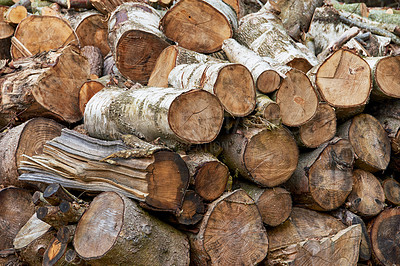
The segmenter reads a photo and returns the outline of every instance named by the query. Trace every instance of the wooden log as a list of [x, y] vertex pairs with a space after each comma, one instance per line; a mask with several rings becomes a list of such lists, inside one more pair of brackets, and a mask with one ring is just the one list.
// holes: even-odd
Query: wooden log
[[27, 8], [26, 7], [21, 5], [16, 5], [18, 6], [13, 6], [11, 7], [5, 12], [4, 17], [4, 21], [11, 24], [18, 24], [24, 19], [28, 16]]
[[332, 139], [336, 134], [337, 119], [336, 118], [335, 109], [326, 103], [320, 102], [318, 106], [317, 110], [313, 118], [304, 124], [294, 131], [294, 135], [296, 140], [299, 147], [316, 148], [326, 142]]
[[76, 202], [71, 203], [67, 201], [62, 201], [59, 206], [53, 206], [39, 207], [36, 211], [36, 216], [41, 220], [52, 226], [54, 228], [58, 230], [63, 227], [69, 224], [77, 223], [80, 219], [88, 207], [87, 204], [80, 204]]
[[149, 79], [148, 86], [163, 87], [168, 87], [168, 77], [173, 68], [179, 65], [186, 64], [208, 63], [211, 62], [225, 62], [212, 56], [208, 56], [204, 54], [189, 50], [177, 45], [170, 45], [163, 50], [158, 57], [153, 70]]
[[68, 46], [58, 50], [54, 50], [32, 57], [13, 62], [13, 67], [18, 70], [1, 77], [1, 92], [2, 102], [0, 106], [0, 125], [14, 124], [16, 120], [25, 121], [31, 118], [40, 116], [53, 118], [70, 123], [74, 123], [82, 119], [82, 115], [79, 109], [79, 91], [81, 84], [89, 78], [90, 67], [86, 58], [81, 55], [78, 48], [72, 46]]
[[[77, 36], [67, 22], [60, 18], [52, 16], [39, 16], [33, 15], [28, 17], [19, 23], [15, 31], [14, 37], [33, 55], [41, 52], [59, 48], [71, 44], [79, 45]], [[13, 61], [26, 56], [21, 47], [17, 46], [13, 43], [11, 47], [11, 54]], [[32, 32], [36, 32], [33, 36]], [[47, 29], [44, 32], [43, 29]]]
[[273, 2], [269, 1], [258, 12], [247, 15], [241, 19], [235, 37], [239, 42], [245, 45], [263, 57], [270, 57], [281, 64], [290, 66], [306, 73], [310, 68], [318, 64], [316, 57], [304, 45], [297, 43], [289, 36], [277, 14], [276, 6], [274, 6]]
[[90, 260], [90, 265], [119, 264], [117, 265], [134, 263], [137, 264], [164, 265], [168, 264], [181, 265], [189, 265], [189, 244], [186, 237], [181, 232], [151, 216], [141, 209], [132, 201], [114, 192], [103, 192], [94, 199], [78, 224], [74, 236], [73, 243], [76, 251], [80, 257], [86, 260]]
[[81, 47], [88, 46], [94, 46], [99, 48], [104, 58], [110, 51], [110, 48], [107, 42], [107, 20], [105, 16], [100, 13], [93, 10], [87, 10], [89, 11], [82, 12], [68, 11], [68, 13], [64, 14], [62, 18], [66, 19], [74, 30], [79, 40]]
[[209, 153], [201, 152], [192, 152], [185, 156], [182, 157], [188, 168], [191, 179], [190, 183], [194, 188], [195, 192], [205, 200], [208, 201], [212, 201], [216, 199], [222, 195], [225, 190], [228, 181], [229, 175], [229, 171], [228, 167], [217, 159], [216, 157]]
[[[109, 84], [113, 84], [115, 83], [113, 79], [110, 75], [106, 75], [102, 77], [101, 78], [89, 80], [83, 83], [83, 84], [80, 89], [79, 96], [79, 105], [80, 111], [81, 111], [83, 115], [87, 104], [92, 97], [98, 92], [102, 90], [103, 88]], [[104, 71], [104, 67], [102, 71], [103, 72]]]
[[339, 136], [349, 140], [354, 150], [356, 156], [356, 160], [355, 164], [360, 168], [370, 172], [375, 172], [386, 169], [390, 160], [390, 150], [391, 148], [389, 139], [384, 129], [377, 119], [368, 114], [361, 114], [339, 126], [337, 131]]
[[309, 26], [314, 13], [315, 9], [323, 4], [323, 0], [313, 0], [299, 1], [293, 0], [289, 1], [285, 0], [279, 0], [275, 2], [279, 8], [280, 12], [280, 16], [283, 25], [287, 31], [290, 36], [294, 39], [299, 41], [303, 32], [308, 32]]
[[273, 187], [281, 184], [288, 180], [296, 168], [298, 160], [298, 149], [293, 137], [286, 128], [279, 128], [270, 130], [263, 128], [249, 128], [243, 129], [235, 133], [222, 136], [220, 140], [221, 144], [224, 149], [222, 153], [223, 159], [222, 161], [227, 164], [232, 171], [237, 171], [245, 178], [262, 186]]
[[13, 187], [8, 187], [0, 190], [0, 199], [1, 203], [0, 212], [0, 239], [1, 237], [0, 246], [0, 250], [8, 249], [9, 248], [13, 248], [13, 242], [14, 238], [19, 231], [34, 213], [34, 206], [31, 200], [31, 194], [27, 190], [19, 188]]
[[347, 199], [346, 206], [351, 211], [363, 217], [370, 217], [378, 215], [384, 208], [385, 194], [381, 184], [377, 178], [372, 174], [363, 170], [358, 169], [353, 172], [353, 188], [350, 194]]
[[400, 98], [400, 79], [399, 75], [395, 75], [400, 71], [400, 56], [387, 56], [389, 57], [373, 58], [366, 58], [367, 63], [370, 65], [372, 72], [373, 84], [373, 88], [371, 96], [374, 99], [396, 98]]
[[340, 49], [327, 58], [320, 66], [310, 71], [308, 75], [315, 85], [322, 99], [333, 107], [346, 109], [353, 108], [357, 108], [365, 106], [369, 98], [371, 90], [371, 71], [367, 62], [359, 56], [345, 50]]
[[14, 33], [14, 28], [7, 23], [1, 20], [0, 25], [0, 59], [11, 59], [10, 51], [11, 43], [11, 39]]
[[393, 178], [387, 178], [382, 182], [382, 186], [384, 191], [386, 200], [390, 203], [396, 205], [400, 205], [400, 183]]
[[121, 74], [127, 78], [140, 83], [146, 84], [155, 65], [157, 59], [162, 50], [169, 45], [163, 33], [158, 28], [161, 17], [155, 9], [143, 3], [135, 3], [131, 2], [120, 5], [110, 16], [108, 23], [108, 41], [117, 67]]
[[280, 114], [282, 119], [282, 123], [287, 126], [293, 127], [302, 125], [309, 121], [315, 114], [317, 110], [319, 100], [313, 86], [307, 76], [301, 71], [294, 68], [286, 73], [286, 78], [282, 82], [280, 87], [276, 94], [275, 99], [280, 108]]
[[120, 141], [103, 141], [83, 135], [71, 130], [63, 130], [61, 136], [52, 140], [45, 145], [42, 155], [27, 157], [20, 168], [25, 172], [19, 179], [50, 183], [59, 183], [64, 186], [87, 191], [115, 191], [145, 203], [154, 209], [169, 211], [178, 213], [181, 206], [184, 195], [189, 183], [189, 175], [186, 165], [179, 155], [164, 148], [166, 147], [151, 145], [131, 136], [131, 144], [127, 145]]
[[289, 192], [285, 189], [280, 187], [268, 188], [261, 188], [251, 183], [247, 182], [240, 182], [239, 186], [247, 192], [247, 193], [255, 202], [261, 215], [263, 223], [269, 226], [277, 226], [281, 224], [287, 220], [292, 210], [292, 200]]
[[329, 142], [324, 144], [313, 151], [301, 154], [299, 160], [296, 171], [294, 173], [285, 185], [292, 194], [293, 200], [297, 203], [310, 209], [326, 211], [333, 210], [337, 208], [344, 203], [347, 197], [351, 193], [353, 183], [352, 176], [352, 170], [354, 159], [354, 153], [349, 141], [342, 139], [336, 138]]
[[146, 87], [127, 91], [123, 89], [115, 87], [110, 87], [99, 92], [88, 101], [85, 111], [85, 127], [91, 136], [104, 139], [118, 139], [120, 134], [135, 134], [149, 141], [152, 141], [160, 137], [166, 144], [177, 141], [195, 144], [211, 142], [216, 138], [221, 128], [224, 114], [222, 106], [215, 96], [204, 90], [184, 90], [172, 88], [150, 88]]
[[99, 48], [94, 46], [84, 46], [82, 49], [82, 55], [87, 58], [90, 65], [90, 76], [94, 79], [98, 78], [102, 76], [103, 64], [103, 57]]
[[61, 7], [69, 9], [73, 8], [76, 9], [91, 9], [92, 7], [90, 0], [50, 0], [51, 2], [59, 4]]
[[115, 0], [111, 1], [105, 0], [90, 0], [91, 3], [93, 7], [103, 14], [105, 15], [110, 14], [119, 6], [127, 2], [139, 2], [148, 3], [148, 1], [144, 1], [128, 0]]
[[331, 214], [335, 217], [342, 221], [345, 225], [350, 226], [359, 224], [361, 227], [361, 239], [359, 253], [359, 261], [366, 261], [370, 260], [372, 251], [371, 248], [371, 242], [370, 238], [369, 233], [366, 226], [364, 222], [360, 217], [346, 209], [342, 208], [341, 208], [332, 212]]
[[398, 264], [398, 260], [400, 252], [399, 246], [400, 246], [398, 235], [398, 231], [400, 219], [400, 207], [385, 209], [377, 218], [373, 220], [370, 228], [371, 242], [372, 244], [373, 258], [376, 263], [380, 265], [394, 265]]
[[261, 93], [257, 93], [257, 99], [256, 97], [257, 104], [255, 110], [256, 108], [256, 115], [260, 115], [261, 116], [265, 119], [274, 124], [280, 124], [281, 122], [280, 108], [278, 104], [269, 97], [266, 95]]
[[211, 53], [220, 50], [222, 46], [222, 42], [226, 39], [232, 37], [237, 27], [237, 17], [234, 10], [222, 0], [212, 1], [188, 0], [184, 0], [176, 3], [163, 17], [160, 23], [160, 27], [168, 38], [176, 42], [181, 46], [190, 50], [203, 53]]
[[199, 64], [184, 64], [176, 66], [170, 73], [168, 77], [168, 81], [170, 85], [176, 88], [186, 89], [195, 88], [200, 88], [213, 94], [218, 98], [226, 112], [235, 117], [243, 117], [248, 115], [254, 110], [256, 103], [256, 91], [251, 73], [244, 65], [231, 63], [201, 63]]
[[48, 185], [44, 191], [43, 192], [42, 196], [44, 201], [48, 202], [50, 205], [54, 206], [58, 206], [63, 201], [74, 202], [72, 201], [77, 200], [77, 198], [67, 191], [64, 187], [59, 184], [55, 183], [51, 183], [53, 184]]
[[262, 261], [267, 254], [268, 248], [268, 238], [262, 223], [262, 219], [254, 202], [243, 190], [237, 190], [225, 194], [209, 205], [208, 210], [200, 224], [199, 231], [196, 235], [190, 233], [189, 237], [191, 246], [191, 263], [194, 265], [231, 265], [237, 263], [243, 265], [254, 265]]
[[0, 184], [6, 186], [10, 185], [24, 187], [30, 187], [28, 183], [18, 180], [19, 173], [18, 172], [18, 168], [23, 158], [23, 154], [31, 156], [35, 154], [39, 154], [42, 152], [44, 143], [61, 134], [62, 125], [59, 124], [52, 120], [44, 118], [35, 118], [9, 130], [5, 136], [0, 139]]
[[265, 94], [273, 92], [278, 89], [281, 82], [281, 78], [279, 74], [271, 65], [255, 52], [240, 44], [234, 39], [231, 38], [224, 40], [222, 48], [228, 58], [230, 62], [241, 64], [247, 67], [252, 74], [257, 90]]
[[187, 226], [191, 226], [196, 224], [203, 219], [206, 208], [202, 197], [192, 190], [187, 190], [184, 197], [181, 210], [178, 215], [170, 215], [167, 219], [168, 222], [171, 222], [177, 226], [175, 226], [178, 230], [180, 225]]

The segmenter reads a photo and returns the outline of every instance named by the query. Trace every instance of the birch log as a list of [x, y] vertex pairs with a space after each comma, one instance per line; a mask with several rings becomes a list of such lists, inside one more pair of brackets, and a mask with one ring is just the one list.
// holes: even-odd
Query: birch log
[[280, 108], [278, 104], [265, 94], [257, 93], [257, 97], [256, 114], [261, 116], [270, 122], [274, 124], [280, 124], [281, 121]]
[[189, 244], [185, 235], [169, 225], [163, 223], [150, 215], [137, 206], [137, 204], [131, 200], [114, 192], [104, 192], [95, 197], [91, 204], [78, 223], [74, 236], [73, 243], [76, 251], [80, 257], [88, 261], [92, 265], [127, 265], [133, 263], [139, 265], [189, 265]]
[[375, 98], [381, 99], [394, 98], [400, 98], [400, 76], [396, 73], [400, 73], [400, 55], [396, 56], [392, 56], [375, 58], [364, 58], [370, 66], [372, 73], [373, 84], [373, 88], [371, 96]]
[[103, 139], [118, 139], [121, 134], [135, 134], [150, 141], [160, 137], [164, 142], [175, 141], [197, 144], [211, 142], [216, 138], [222, 126], [224, 114], [221, 105], [216, 97], [209, 93], [203, 90], [184, 90], [172, 88], [144, 88], [128, 90], [116, 87], [106, 88], [94, 95], [87, 104], [85, 111], [85, 127], [91, 136]]
[[235, 38], [241, 43], [245, 45], [263, 57], [270, 57], [279, 63], [284, 65], [288, 65], [292, 67], [300, 70], [306, 73], [310, 68], [318, 64], [317, 57], [302, 44], [294, 42], [287, 33], [272, 4], [268, 1], [258, 12], [247, 15], [240, 20], [238, 29], [236, 33]]
[[254, 82], [251, 74], [247, 68], [241, 64], [227, 63], [211, 63], [189, 64], [185, 64], [179, 65], [172, 70], [168, 77], [169, 84], [173, 87], [184, 89], [195, 88], [200, 88], [213, 94], [219, 99], [226, 112], [233, 116], [240, 117], [246, 116], [252, 112], [256, 105], [256, 90], [254, 86]]
[[288, 180], [295, 170], [298, 160], [298, 149], [292, 135], [284, 128], [279, 128], [271, 130], [263, 128], [250, 128], [241, 130], [236, 133], [222, 136], [220, 140], [224, 149], [222, 153], [224, 164], [225, 162], [232, 171], [236, 171], [241, 174], [245, 178], [262, 186], [273, 187], [281, 184]]
[[158, 28], [161, 17], [157, 11], [147, 4], [135, 2], [129, 2], [121, 5], [111, 14], [108, 23], [108, 42], [114, 58], [116, 66], [122, 75], [134, 81], [141, 83], [147, 83], [156, 61], [162, 50], [169, 45], [163, 33]]
[[18, 40], [20, 45], [14, 42], [11, 47], [11, 55], [14, 60], [27, 56], [25, 49], [32, 55], [36, 54], [40, 52], [47, 51], [65, 46], [69, 44], [79, 45], [78, 37], [76, 35], [74, 31], [66, 21], [60, 18], [52, 16], [39, 16], [33, 15], [28, 17], [19, 23], [15, 31], [14, 38]]
[[352, 178], [352, 171], [354, 160], [354, 153], [349, 141], [337, 138], [330, 142], [326, 143], [315, 150], [310, 152], [301, 154], [296, 170], [289, 180], [284, 185], [292, 194], [294, 202], [311, 209], [326, 211], [335, 209], [344, 203], [352, 188], [353, 183]]
[[235, 11], [227, 4], [221, 0], [204, 0], [183, 0], [177, 2], [163, 17], [161, 21], [160, 26], [163, 31], [168, 38], [178, 43], [183, 47], [197, 52], [210, 53], [217, 51], [221, 49], [223, 40], [232, 37], [237, 27], [237, 17]]
[[267, 61], [263, 60], [263, 58], [253, 51], [244, 46], [241, 45], [235, 40], [231, 38], [224, 40], [222, 48], [228, 58], [230, 62], [241, 64], [247, 67], [252, 75], [257, 89], [261, 92], [265, 94], [270, 93], [278, 89], [281, 81], [279, 74]]

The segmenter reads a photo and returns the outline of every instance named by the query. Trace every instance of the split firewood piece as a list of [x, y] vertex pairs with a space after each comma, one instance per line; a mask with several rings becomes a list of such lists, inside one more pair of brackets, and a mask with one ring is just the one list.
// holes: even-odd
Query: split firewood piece
[[309, 0], [303, 1], [289, 0], [291, 1], [282, 0], [275, 1], [280, 11], [280, 17], [282, 20], [283, 25], [291, 37], [296, 40], [301, 40], [301, 34], [308, 31], [310, 23], [314, 13], [315, 9], [323, 4], [324, 0]]
[[390, 203], [396, 205], [400, 205], [400, 183], [393, 178], [387, 178], [382, 182], [382, 186], [385, 193], [386, 200]]
[[257, 89], [261, 92], [265, 94], [271, 93], [278, 89], [281, 82], [281, 78], [279, 74], [271, 65], [255, 52], [240, 44], [234, 39], [231, 38], [224, 40], [222, 48], [228, 58], [230, 62], [244, 65], [250, 71], [252, 75]]
[[49, 140], [60, 135], [63, 126], [52, 120], [44, 118], [35, 118], [9, 130], [4, 137], [0, 139], [0, 184], [6, 186], [11, 185], [21, 187], [28, 187], [29, 184], [18, 180], [19, 173], [18, 172], [18, 168], [23, 159], [22, 155], [25, 154], [30, 156], [41, 153], [43, 149], [43, 145]]
[[179, 155], [162, 147], [143, 142], [130, 135], [131, 144], [127, 145], [120, 141], [103, 141], [83, 135], [71, 130], [63, 130], [62, 135], [47, 143], [44, 148], [43, 154], [31, 157], [27, 156], [20, 169], [25, 172], [20, 176], [20, 180], [34, 180], [47, 183], [58, 183], [65, 187], [91, 191], [116, 191], [127, 196], [146, 203], [154, 209], [178, 212], [181, 206], [184, 195], [189, 183], [189, 175], [186, 165]]
[[390, 208], [384, 211], [372, 221], [372, 225], [370, 227], [371, 242], [372, 244], [373, 258], [375, 262], [381, 265], [394, 265], [398, 264], [400, 251], [400, 245], [398, 235], [400, 224], [400, 207]]
[[[22, 227], [18, 232], [15, 237], [13, 241], [13, 246], [15, 250], [19, 252], [21, 250], [25, 248], [32, 243], [37, 239], [41, 237], [49, 231], [52, 231], [52, 233], [54, 233], [52, 229], [50, 225], [37, 218], [36, 213], [34, 213], [30, 218]], [[42, 253], [41, 255], [43, 255], [44, 249]]]
[[371, 248], [371, 242], [370, 238], [369, 233], [365, 224], [363, 220], [358, 216], [350, 211], [343, 208], [341, 208], [332, 212], [331, 214], [335, 217], [342, 221], [345, 225], [350, 226], [359, 224], [360, 226], [361, 224], [361, 239], [359, 253], [359, 260], [362, 261], [366, 261], [370, 260], [371, 256], [372, 249]]
[[326, 103], [320, 102], [318, 106], [317, 110], [313, 118], [304, 124], [294, 131], [294, 135], [296, 140], [299, 147], [312, 148], [316, 148], [326, 142], [332, 139], [336, 134], [337, 121], [335, 111], [335, 109]]
[[270, 226], [277, 226], [281, 224], [287, 220], [292, 210], [292, 201], [290, 193], [285, 189], [280, 187], [268, 188], [261, 188], [252, 183], [246, 182], [240, 182], [239, 186], [247, 192], [247, 193], [255, 202], [261, 215], [263, 223]]
[[10, 51], [11, 43], [11, 39], [14, 33], [14, 28], [7, 23], [1, 20], [0, 25], [0, 59], [11, 59]]
[[[367, 62], [359, 56], [351, 52], [341, 49], [334, 53], [329, 57], [320, 65], [311, 70], [308, 75], [317, 88], [321, 99], [337, 109], [344, 109], [347, 114], [350, 110], [362, 111], [369, 98], [372, 87], [371, 72], [370, 68]], [[337, 110], [337, 117], [340, 118], [339, 114]]]
[[[33, 15], [28, 17], [19, 23], [15, 31], [14, 37], [33, 55], [41, 52], [59, 48], [70, 44], [79, 45], [78, 39], [74, 31], [66, 21], [58, 17], [52, 16], [39, 16]], [[11, 54], [14, 61], [25, 56], [20, 47], [12, 43], [11, 50]], [[31, 32], [35, 32], [34, 36]]]
[[261, 128], [253, 127], [241, 130], [236, 133], [222, 136], [220, 140], [224, 149], [222, 153], [223, 159], [222, 161], [227, 164], [230, 169], [239, 173], [247, 179], [260, 185], [270, 187], [278, 186], [288, 180], [295, 170], [298, 162], [299, 154], [298, 148], [293, 137], [287, 129], [280, 127], [272, 130]]
[[157, 59], [153, 70], [149, 79], [148, 86], [161, 87], [168, 87], [168, 77], [173, 68], [179, 65], [185, 64], [189, 64], [206, 63], [213, 62], [220, 63], [224, 61], [211, 56], [208, 56], [204, 54], [189, 50], [177, 45], [170, 45], [163, 50]]
[[235, 11], [227, 4], [221, 0], [212, 1], [190, 0], [185, 0], [177, 2], [171, 9], [170, 8], [161, 20], [160, 27], [168, 38], [176, 42], [181, 46], [190, 50], [203, 53], [210, 53], [215, 52], [221, 49], [223, 40], [232, 37], [237, 27], [237, 17]]
[[351, 211], [363, 217], [370, 217], [378, 215], [385, 207], [385, 194], [381, 184], [377, 178], [372, 174], [363, 170], [358, 169], [353, 172], [353, 188], [350, 194], [347, 199], [346, 207]]
[[18, 24], [24, 19], [28, 16], [27, 8], [26, 7], [21, 5], [16, 5], [18, 6], [13, 6], [9, 8], [8, 9], [5, 13], [4, 16], [4, 21], [11, 24]]
[[364, 58], [370, 66], [372, 71], [373, 84], [373, 88], [371, 96], [375, 98], [400, 98], [400, 75], [395, 74], [400, 72], [400, 55], [396, 56], [392, 56], [375, 58]]
[[[288, 260], [292, 261], [296, 259], [297, 256], [298, 244], [311, 239], [319, 238], [319, 239], [333, 235], [346, 228], [344, 224], [330, 215], [310, 210], [297, 207], [293, 207], [290, 217], [282, 224], [276, 227], [269, 227], [267, 230], [269, 242], [269, 252], [267, 258], [268, 265], [274, 265], [279, 264]], [[329, 257], [322, 257], [327, 259]]]
[[339, 136], [349, 140], [354, 150], [356, 157], [356, 166], [370, 172], [375, 172], [385, 170], [389, 164], [391, 149], [390, 141], [386, 132], [377, 119], [368, 114], [361, 114], [339, 126], [337, 131]]
[[166, 220], [174, 224], [187, 226], [194, 225], [203, 219], [206, 208], [202, 197], [192, 190], [187, 190], [183, 201], [181, 210], [180, 210], [179, 214], [174, 215], [170, 215]]
[[110, 51], [110, 48], [107, 42], [107, 18], [100, 13], [93, 10], [82, 12], [69, 11], [65, 14], [63, 14], [63, 18], [67, 20], [76, 33], [76, 34], [82, 47], [87, 46], [93, 46], [98, 47], [101, 51], [103, 57], [107, 55]]
[[[161, 88], [145, 87], [131, 90], [127, 90], [113, 86], [103, 90], [94, 95], [87, 104], [85, 111], [85, 127], [91, 136], [103, 139], [118, 139], [120, 134], [133, 134], [150, 141], [160, 137], [165, 143], [172, 145], [176, 141], [195, 144], [206, 143], [213, 141], [217, 136], [221, 129], [224, 116], [223, 109], [219, 101], [215, 96], [204, 90], [186, 90], [171, 88]], [[130, 110], [137, 110], [133, 112]]]
[[354, 161], [354, 153], [351, 145], [349, 141], [342, 139], [336, 138], [329, 142], [324, 144], [315, 150], [307, 153], [302, 153], [299, 159], [299, 163], [295, 172], [285, 185], [292, 194], [293, 200], [299, 204], [308, 208], [316, 210], [329, 211], [337, 208], [344, 203], [347, 197], [351, 193], [353, 183], [352, 176], [352, 169]]
[[134, 263], [140, 265], [165, 265], [169, 264], [180, 265], [189, 265], [189, 244], [185, 235], [167, 224], [163, 223], [138, 207], [136, 203], [114, 192], [103, 192], [94, 198], [88, 209], [78, 223], [73, 240], [74, 247], [79, 256], [85, 260], [89, 260], [89, 264], [100, 265], [118, 265]]
[[80, 50], [82, 51], [82, 55], [87, 58], [90, 65], [90, 75], [92, 79], [96, 79], [103, 76], [102, 74], [103, 66], [103, 57], [99, 48], [94, 46], [85, 46]]
[[9, 248], [13, 248], [13, 241], [15, 237], [19, 231], [31, 217], [34, 212], [34, 206], [31, 199], [31, 194], [27, 190], [19, 188], [13, 187], [8, 187], [0, 190], [0, 200], [1, 204], [0, 209], [0, 223], [1, 227], [0, 234], [0, 250], [8, 249]]
[[240, 20], [238, 29], [235, 38], [241, 43], [245, 45], [263, 57], [269, 57], [280, 63], [280, 64], [287, 65], [300, 70], [305, 73], [314, 66], [318, 64], [317, 58], [315, 56], [307, 47], [299, 43], [297, 43], [289, 36], [280, 19], [277, 13], [276, 7], [274, 3], [269, 0], [258, 12], [247, 15]]
[[43, 53], [37, 56], [23, 59], [13, 62], [14, 72], [4, 76], [0, 77], [1, 82], [2, 102], [0, 106], [0, 126], [15, 123], [16, 120], [25, 121], [30, 118], [39, 116], [50, 117], [70, 123], [74, 123], [82, 119], [82, 115], [79, 109], [79, 99], [78, 99], [80, 87], [89, 77], [90, 66], [86, 58], [82, 56], [78, 48], [71, 46]]
[[189, 64], [185, 64], [179, 65], [172, 70], [168, 77], [169, 84], [173, 87], [183, 89], [200, 88], [213, 94], [218, 98], [227, 113], [236, 117], [243, 117], [248, 115], [254, 110], [256, 103], [256, 91], [251, 73], [244, 65], [231, 63], [211, 63]]
[[169, 45], [165, 36], [158, 28], [161, 17], [157, 11], [149, 5], [142, 3], [129, 2], [121, 5], [111, 14], [108, 23], [108, 42], [115, 60], [116, 66], [122, 75], [132, 80], [143, 84], [147, 83], [156, 61], [161, 52]]
[[301, 71], [294, 68], [286, 73], [286, 78], [282, 82], [279, 89], [274, 97], [280, 108], [280, 114], [284, 125], [292, 127], [301, 126], [310, 120], [315, 114], [317, 110], [319, 100], [316, 92], [308, 77]]
[[194, 265], [231, 265], [235, 264], [248, 265], [255, 265], [263, 260], [267, 254], [268, 250], [268, 238], [258, 210], [253, 200], [249, 197], [245, 191], [240, 189], [223, 195], [208, 206], [208, 210], [199, 226], [199, 231], [196, 235], [189, 234], [191, 249], [191, 263]]
[[261, 93], [257, 93], [257, 99], [256, 97], [257, 104], [255, 109], [256, 111], [256, 115], [258, 115], [270, 122], [277, 125], [280, 124], [281, 120], [280, 109], [279, 105], [269, 97], [266, 95]]
[[190, 183], [194, 188], [195, 192], [201, 196], [204, 200], [208, 201], [212, 201], [216, 199], [222, 195], [225, 190], [228, 181], [229, 175], [229, 171], [228, 167], [217, 159], [216, 157], [209, 153], [201, 152], [193, 152], [186, 155], [182, 157], [188, 167], [191, 179]]

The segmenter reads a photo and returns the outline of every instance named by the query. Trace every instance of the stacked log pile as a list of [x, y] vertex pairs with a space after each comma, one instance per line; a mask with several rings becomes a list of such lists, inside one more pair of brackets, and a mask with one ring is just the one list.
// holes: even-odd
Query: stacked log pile
[[109, 1], [101, 0], [0, 0], [0, 240], [0, 265], [355, 265], [400, 265], [400, 11], [392, 8], [372, 8], [362, 3], [341, 3], [336, 1], [308, 0], [304, 1], [184, 0]]

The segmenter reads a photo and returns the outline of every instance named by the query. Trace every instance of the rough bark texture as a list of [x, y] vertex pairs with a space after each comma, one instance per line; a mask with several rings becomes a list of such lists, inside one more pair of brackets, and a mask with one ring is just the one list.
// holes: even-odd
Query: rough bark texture
[[189, 64], [183, 64], [176, 67], [171, 71], [168, 77], [169, 84], [174, 87], [183, 89], [200, 88], [214, 94], [220, 101], [226, 112], [233, 116], [240, 117], [246, 116], [254, 110], [256, 103], [256, 96], [253, 78], [250, 72], [244, 65], [231, 63], [211, 63]]
[[70, 123], [74, 123], [82, 119], [82, 115], [79, 109], [79, 101], [78, 97], [80, 87], [89, 77], [90, 66], [86, 58], [82, 56], [78, 48], [72, 46], [68, 46], [58, 50], [42, 53], [36, 56], [12, 62], [11, 73], [0, 77], [1, 85], [0, 126], [16, 123], [16, 120], [25, 121], [33, 117], [50, 117]]
[[283, 183], [289, 179], [296, 167], [299, 154], [297, 146], [292, 136], [286, 128], [279, 128], [270, 130], [259, 128], [249, 128], [233, 134], [222, 136], [220, 140], [224, 149], [222, 153], [224, 164], [225, 162], [232, 171], [238, 171], [243, 177], [263, 186], [273, 187]]
[[308, 208], [326, 211], [335, 209], [344, 203], [352, 188], [353, 183], [352, 178], [352, 170], [354, 159], [354, 153], [349, 141], [336, 138], [334, 140], [321, 146], [317, 149], [311, 152], [301, 154], [299, 160], [296, 171], [294, 173], [285, 185], [292, 194], [294, 201]]
[[247, 15], [240, 20], [238, 30], [236, 33], [235, 38], [241, 43], [245, 45], [263, 57], [270, 57], [281, 64], [286, 65], [286, 64], [301, 71], [306, 72], [313, 66], [318, 64], [316, 57], [302, 44], [294, 42], [288, 34], [283, 26], [276, 12], [269, 1], [265, 6], [255, 13]]
[[191, 179], [190, 183], [194, 188], [195, 192], [207, 201], [212, 201], [216, 199], [222, 195], [225, 190], [228, 181], [229, 175], [229, 171], [228, 167], [217, 159], [216, 157], [209, 153], [201, 152], [194, 152], [182, 157], [188, 167]]
[[191, 263], [194, 265], [230, 265], [234, 264], [247, 265], [254, 265], [262, 261], [268, 253], [268, 238], [262, 223], [262, 219], [254, 202], [242, 189], [225, 194], [209, 205], [208, 210], [200, 224], [199, 232], [195, 235], [189, 235], [191, 247]]
[[211, 1], [189, 0], [183, 0], [177, 2], [164, 16], [161, 21], [160, 26], [163, 31], [168, 38], [178, 43], [183, 47], [197, 52], [210, 53], [220, 50], [222, 46], [222, 42], [226, 39], [232, 37], [237, 27], [237, 17], [234, 10], [222, 0]]
[[384, 129], [377, 119], [368, 114], [361, 114], [341, 125], [338, 129], [338, 135], [341, 137], [349, 140], [354, 150], [356, 157], [356, 166], [370, 172], [375, 172], [386, 169], [389, 163], [391, 150], [390, 141]]
[[146, 3], [149, 1], [143, 0], [145, 1], [138, 0], [140, 1], [134, 0], [111, 0], [113, 1], [105, 0], [90, 0], [91, 4], [101, 13], [106, 15], [111, 13], [119, 6], [124, 3], [129, 2], [141, 2]]
[[[71, 44], [78, 45], [79, 43], [78, 39], [74, 31], [68, 23], [62, 19], [54, 16], [39, 16], [33, 15], [28, 17], [19, 23], [15, 31], [14, 37], [19, 40], [28, 51], [33, 55], [41, 52], [59, 48]], [[11, 48], [11, 53], [13, 60], [25, 57], [21, 51], [13, 44]]]
[[127, 78], [140, 83], [146, 84], [154, 67], [156, 61], [161, 51], [169, 45], [163, 33], [158, 28], [161, 17], [155, 9], [146, 4], [129, 2], [121, 5], [111, 14], [108, 23], [108, 42], [110, 47], [117, 67], [121, 74]]
[[184, 90], [172, 88], [142, 88], [127, 90], [115, 87], [110, 87], [99, 92], [88, 102], [85, 111], [85, 127], [91, 136], [106, 139], [118, 139], [121, 134], [135, 134], [149, 141], [152, 141], [160, 137], [163, 141], [168, 142], [172, 140], [188, 143], [208, 143], [215, 139], [221, 129], [223, 118], [223, 109], [216, 97], [209, 93], [203, 90]]
[[114, 192], [103, 192], [94, 199], [85, 213], [79, 222], [75, 233], [73, 242], [75, 249], [79, 256], [89, 261], [91, 265], [131, 264], [133, 262], [138, 265], [189, 265], [189, 244], [186, 236], [169, 225], [163, 223], [150, 215], [138, 207], [136, 203]]
[[26, 180], [50, 183], [59, 183], [65, 187], [70, 187], [83, 190], [96, 191], [116, 191], [129, 197], [144, 202], [155, 209], [166, 210], [177, 212], [181, 206], [184, 195], [189, 183], [189, 175], [186, 165], [179, 155], [162, 147], [143, 142], [136, 138], [131, 138], [132, 142], [129, 146], [119, 141], [101, 141], [75, 132], [71, 130], [63, 130], [62, 135], [47, 143], [44, 148], [43, 154], [30, 157], [26, 156], [26, 160], [21, 165], [20, 169], [25, 172], [19, 178]]
[[271, 65], [255, 52], [240, 44], [234, 39], [232, 38], [224, 40], [222, 48], [228, 58], [230, 62], [241, 64], [247, 67], [252, 75], [257, 89], [261, 92], [266, 94], [274, 91], [278, 89], [281, 82], [281, 78], [279, 74]]
[[99, 48], [94, 46], [84, 46], [82, 49], [82, 55], [87, 58], [90, 65], [90, 77], [97, 78], [102, 76], [103, 64], [103, 57]]
[[361, 216], [366, 217], [370, 217], [378, 215], [384, 208], [385, 194], [381, 184], [377, 178], [372, 174], [362, 170], [358, 169], [353, 172], [353, 187], [352, 191], [348, 197], [346, 205], [351, 211]]
[[43, 150], [43, 145], [48, 141], [60, 135], [63, 126], [50, 119], [42, 118], [35, 118], [9, 130], [4, 137], [0, 139], [0, 184], [5, 186], [30, 187], [28, 183], [18, 180], [19, 175], [18, 168], [23, 159], [23, 154], [30, 156], [41, 153]]

